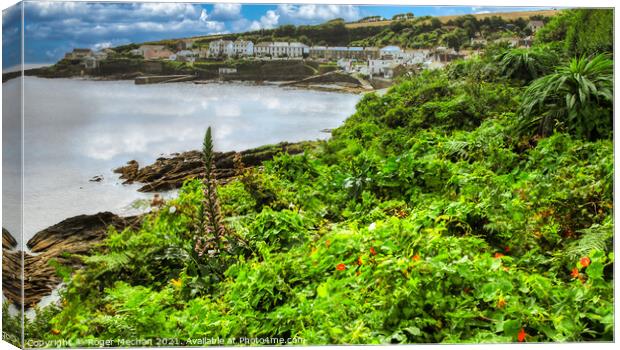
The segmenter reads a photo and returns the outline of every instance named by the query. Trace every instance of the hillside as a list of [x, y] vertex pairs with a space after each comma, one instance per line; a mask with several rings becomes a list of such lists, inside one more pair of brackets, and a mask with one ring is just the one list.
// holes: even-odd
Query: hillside
[[[540, 11], [532, 11], [497, 13], [451, 16], [430, 17], [426, 16], [404, 21], [395, 21], [391, 20], [367, 23], [346, 23], [338, 18], [319, 25], [304, 25], [298, 26], [284, 25], [274, 29], [267, 29], [251, 32], [210, 35], [157, 41], [151, 43], [166, 44], [171, 44], [184, 39], [192, 39], [197, 45], [205, 45], [214, 40], [221, 39], [229, 40], [244, 39], [256, 42], [267, 41], [299, 41], [308, 45], [320, 45], [341, 46], [354, 45], [378, 34], [395, 24], [407, 26], [416, 25], [425, 28], [424, 32], [431, 32], [463, 18], [474, 18], [480, 22], [491, 21], [497, 25], [506, 24], [517, 24], [523, 29], [530, 17], [551, 17], [557, 14], [558, 10], [544, 10]], [[439, 23], [432, 23], [434, 18], [438, 19]]]
[[[556, 15], [559, 11], [557, 10], [542, 10], [538, 11], [507, 12], [505, 12], [478, 14], [469, 14], [479, 20], [486, 19], [484, 18], [499, 17], [506, 21], [513, 21], [520, 18], [525, 19], [535, 16], [551, 17]], [[393, 22], [398, 22], [391, 20], [384, 20], [386, 21], [369, 22], [365, 23], [355, 22], [350, 22], [345, 24], [347, 28], [372, 27], [383, 27], [388, 26]], [[445, 24], [445, 23], [466, 15], [453, 15], [451, 16], [439, 16], [435, 17]]]

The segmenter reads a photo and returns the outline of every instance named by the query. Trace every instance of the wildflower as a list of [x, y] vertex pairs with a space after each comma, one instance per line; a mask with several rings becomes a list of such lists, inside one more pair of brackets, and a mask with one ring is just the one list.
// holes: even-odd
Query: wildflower
[[328, 248], [329, 248], [331, 244], [331, 241], [330, 240], [326, 240], [325, 244], [327, 249]]
[[376, 226], [376, 223], [374, 222], [372, 223], [368, 226], [368, 230], [371, 231], [375, 230]]
[[510, 247], [508, 246], [507, 245], [504, 249], [504, 250], [507, 254], [510, 250]]
[[370, 247], [370, 252], [373, 256], [376, 255], [377, 255], [377, 253], [375, 249], [373, 248], [375, 247]]
[[494, 258], [499, 259], [497, 258], [501, 258], [505, 255], [504, 254], [497, 252], [496, 252], [494, 256]]
[[588, 257], [584, 257], [580, 259], [580, 262], [581, 266], [586, 267], [588, 267], [591, 262], [590, 258]]
[[360, 276], [361, 275], [361, 271], [357, 270], [359, 271], [356, 271], [356, 276]]
[[177, 208], [175, 206], [171, 206], [168, 211], [169, 211], [170, 214], [174, 214], [176, 212]]
[[182, 280], [178, 279], [173, 279], [169, 282], [176, 288], [180, 288], [181, 287], [183, 283], [182, 284]]
[[571, 272], [571, 276], [574, 278], [580, 277], [579, 276], [579, 272], [577, 268], [573, 268]]
[[413, 259], [411, 260], [418, 261], [421, 259], [419, 255], [417, 254], [413, 256], [412, 258]]
[[336, 268], [339, 271], [344, 271], [346, 269], [346, 265], [342, 263], [341, 263], [337, 265]]
[[358, 265], [363, 265], [363, 261], [361, 256], [359, 256], [358, 259]]
[[500, 308], [500, 309], [505, 307], [507, 303], [506, 302], [504, 298], [500, 296], [500, 297], [497, 303], [497, 307]]
[[527, 335], [524, 329], [522, 328], [521, 328], [518, 334], [517, 338], [519, 342], [524, 342], [525, 340], [526, 335]]
[[57, 335], [61, 333], [60, 330], [56, 329], [52, 329], [51, 332], [53, 335]]

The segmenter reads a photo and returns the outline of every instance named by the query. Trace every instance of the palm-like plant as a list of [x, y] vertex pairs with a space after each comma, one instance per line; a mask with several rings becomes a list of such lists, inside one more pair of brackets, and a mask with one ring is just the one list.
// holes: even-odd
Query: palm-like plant
[[502, 75], [508, 78], [522, 81], [526, 83], [531, 81], [550, 72], [552, 68], [557, 62], [557, 56], [553, 51], [542, 48], [529, 49], [517, 48], [503, 51], [495, 57], [495, 61], [499, 63]]
[[612, 130], [613, 78], [613, 62], [605, 55], [600, 54], [592, 58], [581, 57], [572, 59], [568, 65], [557, 68], [556, 72], [540, 78], [531, 83], [524, 93], [520, 111], [522, 128], [531, 129], [537, 125], [538, 131], [544, 135], [549, 134], [555, 128], [564, 129], [578, 136], [593, 139], [608, 136]]

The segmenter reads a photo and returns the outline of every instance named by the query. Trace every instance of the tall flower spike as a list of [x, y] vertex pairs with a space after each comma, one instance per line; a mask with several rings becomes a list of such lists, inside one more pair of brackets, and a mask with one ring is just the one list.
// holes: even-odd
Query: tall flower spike
[[203, 232], [204, 236], [202, 240], [205, 244], [197, 244], [196, 247], [198, 252], [201, 256], [206, 250], [209, 255], [213, 256], [218, 254], [226, 231], [221, 218], [221, 214], [219, 200], [217, 196], [216, 181], [214, 173], [215, 169], [213, 153], [213, 145], [211, 133], [211, 128], [209, 127], [206, 132], [203, 144], [203, 159], [205, 167], [205, 176], [203, 182], [203, 191], [204, 195], [203, 202]]

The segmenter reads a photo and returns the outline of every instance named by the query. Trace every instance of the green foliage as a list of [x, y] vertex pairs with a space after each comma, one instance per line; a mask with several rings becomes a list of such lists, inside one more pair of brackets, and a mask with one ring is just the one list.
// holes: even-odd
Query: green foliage
[[553, 67], [557, 64], [558, 58], [553, 51], [543, 46], [532, 49], [524, 49], [520, 48], [507, 50], [496, 56], [495, 60], [499, 65], [501, 70], [501, 74], [510, 79], [515, 79], [527, 83], [549, 73]]
[[[202, 234], [205, 186], [199, 179], [186, 182], [175, 199], [145, 217], [141, 227], [118, 232], [112, 229], [103, 243], [83, 259], [86, 266], [71, 273], [58, 269], [67, 277], [59, 305], [41, 310], [29, 330], [32, 339], [53, 340], [141, 339], [155, 345], [200, 345], [201, 338], [262, 337], [302, 338], [305, 345], [350, 344], [516, 342], [524, 332], [526, 342], [611, 341], [614, 335], [613, 224], [614, 147], [611, 138], [611, 61], [604, 56], [577, 59], [552, 71], [541, 49], [508, 51], [495, 65], [497, 56], [505, 47], [473, 59], [454, 62], [446, 70], [428, 71], [401, 81], [383, 95], [365, 94], [352, 115], [332, 133], [333, 137], [300, 155], [280, 154], [256, 168], [239, 170], [238, 177], [225, 185], [212, 183], [212, 193], [220, 199], [222, 221], [240, 244], [217, 258], [206, 259], [195, 252], [195, 236]], [[468, 32], [492, 30], [506, 24], [492, 17], [484, 21], [467, 18], [453, 22]], [[554, 127], [535, 137], [523, 137], [514, 132], [525, 120], [534, 123], [549, 117]], [[401, 32], [429, 24], [442, 35], [440, 25], [425, 18], [394, 25]], [[293, 28], [283, 27], [277, 35], [290, 35]], [[341, 20], [328, 25], [341, 27]], [[520, 86], [536, 78], [527, 88]]]
[[289, 210], [283, 210], [279, 212], [275, 212], [268, 207], [256, 216], [249, 228], [247, 237], [249, 241], [259, 246], [265, 244], [272, 249], [279, 250], [277, 249], [286, 248], [295, 243], [304, 241], [306, 237], [306, 228], [304, 224], [304, 219], [298, 214]]
[[564, 48], [569, 56], [574, 56], [591, 55], [599, 53], [609, 53], [613, 52], [613, 9], [574, 9], [572, 10], [563, 11], [536, 33], [536, 42], [541, 43], [558, 42], [562, 42]]
[[601, 137], [605, 137], [612, 132], [613, 74], [613, 62], [606, 55], [598, 55], [592, 58], [583, 57], [572, 59], [569, 64], [558, 68], [555, 73], [547, 75], [536, 80], [525, 91], [521, 109], [522, 118], [526, 126], [537, 124], [540, 132], [548, 135], [554, 128], [565, 129], [579, 137], [594, 139]]

